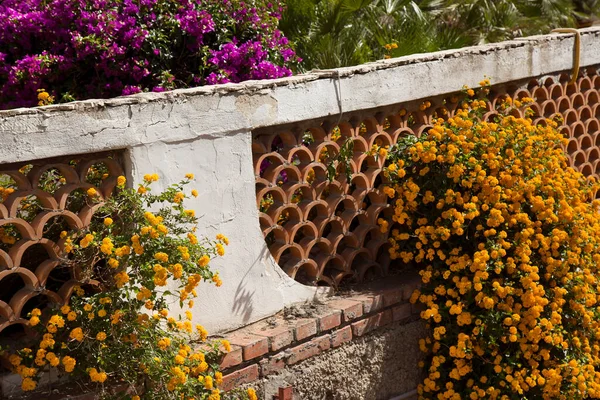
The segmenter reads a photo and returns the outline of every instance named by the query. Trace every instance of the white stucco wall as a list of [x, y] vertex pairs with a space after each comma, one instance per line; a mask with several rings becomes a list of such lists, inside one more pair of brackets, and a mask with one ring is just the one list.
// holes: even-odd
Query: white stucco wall
[[[213, 237], [220, 232], [229, 237], [230, 243], [223, 258], [216, 259], [213, 264], [219, 271], [224, 284], [219, 288], [205, 283], [200, 285], [199, 297], [195, 302], [194, 322], [203, 324], [212, 333], [245, 324], [278, 312], [285, 304], [312, 299], [317, 294], [315, 289], [299, 284], [287, 276], [273, 260], [265, 244], [262, 232], [259, 227], [251, 149], [251, 135], [248, 131], [232, 135], [218, 135], [171, 143], [158, 140], [151, 143], [132, 147], [129, 152], [133, 182], [139, 182], [148, 171], [157, 173], [163, 178], [154, 186], [163, 188], [169, 184], [181, 180], [186, 172], [193, 172], [196, 176], [195, 184], [189, 186], [198, 189], [199, 197], [186, 202], [186, 207], [195, 209], [201, 223], [198, 233]], [[178, 129], [174, 123], [168, 132]]]
[[[213, 332], [237, 327], [275, 313], [287, 304], [313, 298], [317, 290], [296, 283], [281, 271], [268, 252], [259, 228], [251, 150], [251, 129], [290, 123], [360, 110], [386, 106], [457, 91], [465, 84], [475, 86], [486, 74], [496, 84], [572, 69], [573, 39], [572, 35], [546, 35], [489, 45], [381, 61], [356, 67], [317, 72], [284, 79], [188, 89], [158, 94], [152, 93], [106, 100], [90, 100], [46, 107], [0, 111], [0, 164], [67, 155], [126, 148], [130, 182], [139, 182], [145, 173], [159, 172], [161, 186], [178, 181], [187, 172], [195, 173], [200, 194], [190, 205], [202, 217], [199, 231], [209, 235], [221, 232], [231, 237], [227, 255], [216, 263], [225, 284], [218, 289], [204, 285], [196, 303], [198, 320]], [[581, 67], [600, 64], [600, 28], [582, 29]]]

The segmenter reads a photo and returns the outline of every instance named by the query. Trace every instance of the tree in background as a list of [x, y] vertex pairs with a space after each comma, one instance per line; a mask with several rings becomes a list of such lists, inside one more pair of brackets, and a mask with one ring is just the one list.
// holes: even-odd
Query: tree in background
[[298, 55], [303, 58], [301, 69], [305, 71], [315, 68], [329, 68], [356, 65], [390, 56], [395, 57], [416, 53], [428, 52], [499, 41], [535, 34], [546, 33], [557, 27], [581, 27], [591, 25], [600, 15], [600, 0], [370, 0], [288, 0], [280, 25], [283, 32], [295, 44]]

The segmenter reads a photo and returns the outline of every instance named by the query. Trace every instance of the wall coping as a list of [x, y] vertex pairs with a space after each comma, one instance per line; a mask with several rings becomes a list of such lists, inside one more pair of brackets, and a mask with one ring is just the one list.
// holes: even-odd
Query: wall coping
[[[552, 34], [529, 36], [506, 41], [428, 53], [419, 53], [396, 58], [380, 60], [355, 66], [323, 70], [315, 69], [303, 74], [282, 78], [267, 80], [250, 80], [239, 83], [231, 83], [180, 89], [158, 93], [143, 93], [106, 99], [89, 99], [62, 104], [28, 108], [19, 108], [0, 111], [0, 118], [12, 116], [61, 111], [69, 111], [94, 108], [113, 107], [125, 105], [140, 104], [164, 100], [171, 100], [179, 97], [220, 95], [232, 93], [245, 94], [252, 94], [259, 91], [284, 86], [290, 86], [325, 79], [350, 77], [354, 75], [366, 74], [382, 70], [393, 69], [409, 65], [439, 61], [444, 59], [459, 58], [471, 55], [481, 56], [513, 48], [529, 48], [534, 46], [556, 42], [570, 42], [565, 44], [572, 46], [572, 34]], [[586, 28], [579, 29], [582, 39], [582, 50], [585, 50], [587, 39], [600, 36], [600, 25]], [[596, 57], [581, 51], [581, 67], [597, 63]], [[552, 65], [545, 68], [555, 71], [565, 69], [561, 66], [556, 69]], [[494, 81], [493, 84], [502, 83], [502, 81]]]

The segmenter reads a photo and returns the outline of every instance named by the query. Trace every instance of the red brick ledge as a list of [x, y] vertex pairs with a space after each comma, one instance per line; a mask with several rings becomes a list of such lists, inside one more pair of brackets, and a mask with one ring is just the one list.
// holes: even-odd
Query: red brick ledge
[[287, 319], [282, 316], [271, 318], [228, 333], [223, 337], [230, 341], [232, 349], [222, 360], [221, 365], [224, 375], [224, 381], [221, 389], [227, 391], [244, 384], [249, 384], [261, 378], [281, 372], [286, 367], [311, 358], [370, 333], [393, 322], [410, 322], [419, 318], [420, 309], [409, 303], [410, 296], [420, 284], [419, 276], [411, 276], [410, 279], [403, 279], [402, 284], [392, 287], [372, 289], [326, 301], [314, 314], [306, 318]]
[[[341, 295], [322, 304], [310, 316], [299, 318], [288, 318], [277, 316], [246, 326], [219, 337], [228, 339], [231, 344], [231, 351], [224, 356], [220, 366], [224, 373], [223, 384], [218, 387], [222, 390], [227, 391], [244, 384], [249, 384], [267, 376], [277, 374], [289, 366], [311, 358], [329, 350], [339, 347], [394, 322], [410, 322], [419, 318], [420, 308], [411, 305], [408, 301], [414, 290], [420, 286], [420, 278], [416, 274], [382, 282], [375, 282], [376, 287], [348, 295]], [[62, 385], [57, 393], [49, 394], [44, 391], [43, 398], [61, 400], [94, 400], [99, 398], [92, 388], [80, 388], [75, 391], [76, 395], [66, 395], [72, 391]], [[1, 388], [14, 374], [0, 377], [0, 398], [3, 398]], [[116, 391], [127, 390], [127, 386], [115, 385]], [[14, 393], [19, 399], [32, 398], [24, 393], [21, 398], [18, 393]]]

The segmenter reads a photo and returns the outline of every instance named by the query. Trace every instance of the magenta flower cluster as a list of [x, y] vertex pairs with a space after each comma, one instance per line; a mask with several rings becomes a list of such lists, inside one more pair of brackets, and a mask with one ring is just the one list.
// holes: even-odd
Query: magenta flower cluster
[[277, 28], [282, 8], [278, 0], [251, 0], [246, 2], [237, 0], [1, 0], [0, 5], [0, 109], [37, 105], [38, 89], [44, 89], [59, 102], [90, 98], [105, 98], [147, 91], [161, 91], [184, 87], [259, 79], [270, 79], [291, 75], [291, 69], [299, 60], [286, 39]]

